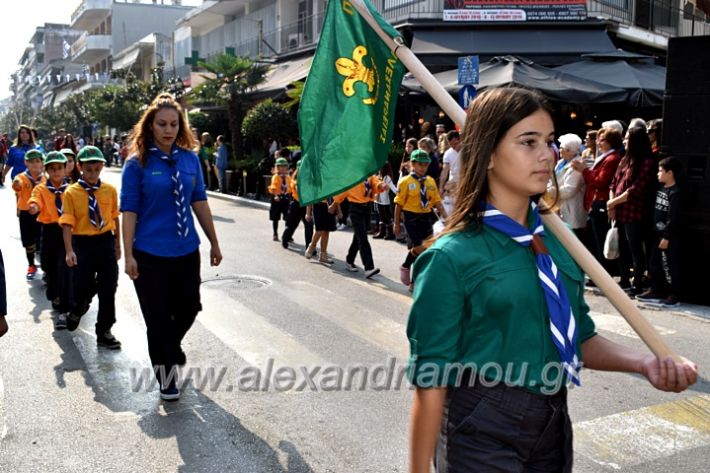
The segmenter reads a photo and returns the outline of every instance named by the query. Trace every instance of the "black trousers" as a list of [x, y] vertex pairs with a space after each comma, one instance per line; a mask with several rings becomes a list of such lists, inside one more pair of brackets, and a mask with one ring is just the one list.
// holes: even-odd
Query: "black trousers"
[[633, 267], [634, 271], [633, 287], [637, 290], [641, 290], [643, 285], [643, 277], [646, 271], [647, 260], [644, 248], [644, 224], [641, 222], [617, 223], [619, 234], [619, 268], [622, 286], [630, 283], [630, 268]]
[[661, 234], [656, 232], [655, 237], [655, 248], [652, 254], [650, 271], [652, 279], [652, 291], [662, 295], [672, 295], [678, 297], [680, 296], [680, 250], [677, 240], [669, 240], [669, 244], [666, 250], [659, 249], [658, 246], [661, 240]]
[[392, 214], [392, 210], [389, 204], [383, 204], [377, 203], [375, 208], [376, 208], [378, 216], [378, 223], [386, 225], [390, 225], [393, 223]]
[[43, 270], [46, 276], [46, 298], [51, 301], [58, 297], [60, 298], [60, 306], [55, 308], [61, 312], [66, 312], [70, 309], [71, 291], [72, 285], [69, 281], [69, 269], [66, 264], [62, 228], [57, 224], [42, 224], [42, 231], [41, 259]]
[[571, 473], [573, 460], [572, 428], [567, 408], [566, 389], [562, 389], [559, 393], [551, 396], [529, 392], [523, 388], [509, 387], [502, 383], [493, 387], [485, 387], [477, 383], [472, 387], [449, 388], [440, 437], [436, 450], [435, 465], [437, 473]]
[[286, 219], [286, 228], [283, 233], [282, 237], [282, 241], [288, 243], [293, 236], [301, 221], [303, 222], [305, 229], [305, 245], [309, 246], [313, 237], [314, 225], [313, 221], [307, 222], [305, 218], [307, 207], [301, 207], [299, 202], [293, 199], [290, 204]]
[[162, 375], [173, 373], [181, 350], [180, 345], [202, 307], [200, 299], [200, 257], [199, 250], [181, 257], [160, 257], [134, 249], [134, 256], [137, 262], [139, 275], [134, 284], [143, 316], [146, 324], [149, 355], [158, 380], [162, 386], [166, 385]]
[[71, 302], [71, 312], [77, 315], [84, 315], [89, 307], [94, 294], [98, 295], [99, 306], [95, 328], [97, 335], [105, 333], [115, 324], [115, 296], [118, 279], [118, 267], [115, 250], [115, 237], [111, 231], [97, 236], [73, 236], [73, 246], [77, 259], [77, 265], [71, 269], [73, 282], [73, 296]]
[[374, 264], [371, 247], [370, 246], [367, 233], [370, 226], [370, 218], [369, 205], [365, 204], [349, 202], [350, 212], [350, 218], [353, 228], [353, 238], [345, 260], [350, 264], [354, 264], [356, 257], [359, 252], [365, 271], [374, 269]]

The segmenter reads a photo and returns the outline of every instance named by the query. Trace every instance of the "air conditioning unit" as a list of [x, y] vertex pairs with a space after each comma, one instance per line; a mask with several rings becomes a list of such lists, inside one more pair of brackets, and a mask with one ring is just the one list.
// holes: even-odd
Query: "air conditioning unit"
[[305, 44], [305, 35], [302, 33], [293, 33], [288, 35], [288, 49], [290, 50], [295, 49]]

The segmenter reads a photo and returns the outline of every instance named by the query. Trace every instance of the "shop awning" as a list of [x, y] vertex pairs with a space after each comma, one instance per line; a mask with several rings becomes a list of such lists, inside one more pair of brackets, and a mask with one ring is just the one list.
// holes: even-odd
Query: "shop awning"
[[418, 56], [423, 58], [426, 64], [435, 65], [455, 64], [456, 56], [477, 55], [487, 57], [506, 55], [517, 55], [529, 57], [543, 56], [548, 57], [570, 56], [577, 59], [581, 54], [612, 51], [616, 49], [605, 30], [598, 28], [564, 29], [499, 29], [463, 29], [415, 30], [411, 49]]
[[113, 59], [112, 65], [113, 69], [121, 69], [129, 67], [133, 65], [136, 61], [141, 52], [140, 48], [136, 48], [123, 55]]
[[280, 63], [274, 64], [271, 69], [267, 74], [265, 83], [254, 89], [256, 93], [276, 93], [285, 91], [292, 82], [303, 80], [308, 74], [314, 56], [306, 57]]

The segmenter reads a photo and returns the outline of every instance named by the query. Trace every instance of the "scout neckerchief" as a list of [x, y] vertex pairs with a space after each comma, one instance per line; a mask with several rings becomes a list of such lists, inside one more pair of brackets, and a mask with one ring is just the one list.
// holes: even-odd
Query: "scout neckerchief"
[[287, 176], [279, 174], [279, 176], [281, 180], [281, 196], [287, 196], [288, 193]]
[[[148, 150], [158, 154], [159, 158], [169, 166], [174, 187], [173, 190], [174, 201], [176, 210], [176, 223], [177, 233], [179, 237], [184, 238], [189, 234], [188, 218], [188, 212], [186, 208], [183, 183], [182, 182], [180, 172], [177, 165], [177, 157], [171, 157], [167, 156], [156, 147], [153, 147]], [[172, 155], [176, 155], [179, 151], [176, 147], [172, 152]]]
[[371, 197], [372, 193], [372, 186], [369, 178], [366, 178], [363, 183], [365, 187], [365, 197]]
[[92, 224], [96, 229], [100, 230], [104, 227], [104, 223], [98, 202], [95, 196], [95, 192], [99, 190], [101, 185], [100, 178], [94, 186], [88, 184], [84, 179], [79, 179], [77, 182], [85, 189], [89, 196], [89, 217]]
[[[24, 174], [31, 183], [33, 188], [38, 184], [38, 180], [33, 177], [29, 171], [30, 170], [25, 170], [23, 174]], [[41, 180], [41, 177], [38, 179]]]
[[47, 188], [50, 192], [54, 193], [55, 197], [55, 203], [58, 215], [61, 216], [63, 215], [63, 205], [61, 196], [69, 185], [65, 178], [60, 186], [55, 188], [49, 179], [46, 184]]
[[578, 385], [580, 384], [579, 375], [580, 365], [576, 352], [576, 344], [577, 332], [575, 320], [572, 313], [568, 297], [557, 267], [542, 243], [540, 236], [545, 234], [536, 204], [531, 202], [533, 217], [533, 224], [530, 230], [487, 203], [483, 215], [483, 223], [505, 234], [521, 245], [532, 248], [535, 256], [539, 279], [544, 293], [550, 319], [550, 328], [553, 341], [556, 347], [568, 378]]
[[426, 209], [428, 202], [425, 183], [427, 179], [428, 175], [420, 176], [414, 172], [409, 175], [419, 182], [420, 188], [420, 201], [422, 209]]

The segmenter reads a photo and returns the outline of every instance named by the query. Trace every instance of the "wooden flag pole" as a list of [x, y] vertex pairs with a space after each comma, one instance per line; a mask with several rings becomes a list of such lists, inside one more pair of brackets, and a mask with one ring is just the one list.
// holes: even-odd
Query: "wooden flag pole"
[[[555, 213], [551, 212], [541, 216], [546, 226], [557, 238], [578, 264], [609, 300], [656, 356], [660, 358], [671, 357], [680, 362], [681, 358], [671, 350], [659, 333], [646, 319], [637, 307], [600, 264], [580, 242]], [[349, 0], [353, 6], [378, 35], [392, 50], [409, 71], [414, 75], [428, 93], [456, 124], [463, 130], [466, 118], [465, 112], [407, 46], [399, 38], [395, 40], [382, 30], [376, 20], [361, 0]]]

